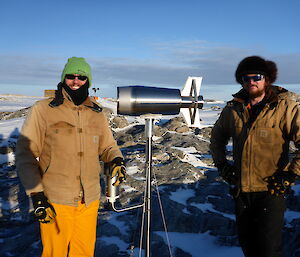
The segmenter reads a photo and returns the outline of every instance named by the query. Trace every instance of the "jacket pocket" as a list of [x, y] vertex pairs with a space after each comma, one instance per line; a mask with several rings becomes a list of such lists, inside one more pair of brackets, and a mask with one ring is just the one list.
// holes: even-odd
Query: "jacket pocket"
[[273, 141], [274, 134], [272, 130], [272, 128], [257, 128], [256, 133], [256, 140], [257, 138], [258, 142], [260, 142], [264, 144], [272, 144], [274, 140]]
[[101, 129], [97, 127], [87, 127], [86, 130], [86, 148], [87, 146], [86, 153], [89, 155], [93, 155], [98, 157], [98, 152], [100, 142], [100, 138], [102, 134], [101, 131]]
[[62, 159], [65, 154], [69, 155], [73, 155], [77, 153], [75, 149], [78, 149], [78, 142], [75, 131], [75, 126], [71, 124], [66, 122], [61, 121], [54, 124], [50, 125], [49, 134], [52, 154], [56, 155], [51, 157], [55, 157], [60, 156]]
[[75, 131], [75, 126], [69, 123], [62, 121], [60, 121], [54, 124], [50, 125], [50, 131], [55, 134], [64, 135], [69, 135], [74, 133]]

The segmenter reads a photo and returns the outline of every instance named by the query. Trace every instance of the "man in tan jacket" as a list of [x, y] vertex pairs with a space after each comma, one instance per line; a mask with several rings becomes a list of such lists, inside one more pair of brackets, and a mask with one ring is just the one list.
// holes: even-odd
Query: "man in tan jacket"
[[[258, 56], [250, 56], [240, 62], [235, 73], [236, 79], [243, 87], [224, 108], [212, 131], [210, 148], [214, 162], [224, 180], [230, 184], [236, 207], [236, 220], [240, 244], [246, 257], [281, 257], [281, 232], [283, 224], [285, 205], [284, 197], [295, 180], [296, 175], [300, 175], [300, 116], [299, 105], [295, 102], [288, 99], [287, 90], [272, 85], [277, 76], [277, 68], [275, 63], [264, 59]], [[233, 145], [233, 162], [227, 161], [226, 146], [231, 138]], [[293, 159], [289, 161], [289, 142], [294, 141], [297, 150]]]
[[73, 57], [68, 59], [61, 76], [60, 82], [54, 99], [48, 99], [37, 102], [32, 108], [25, 121], [17, 144], [16, 157], [16, 163], [19, 176], [28, 194], [32, 199], [35, 215], [40, 222], [41, 235], [43, 246], [43, 257], [93, 256], [96, 237], [96, 226], [100, 195], [100, 161], [112, 164], [113, 176], [118, 175], [116, 186], [125, 179], [125, 167], [122, 155], [113, 137], [106, 118], [101, 108], [88, 95], [88, 89], [92, 84], [91, 68], [84, 58]]

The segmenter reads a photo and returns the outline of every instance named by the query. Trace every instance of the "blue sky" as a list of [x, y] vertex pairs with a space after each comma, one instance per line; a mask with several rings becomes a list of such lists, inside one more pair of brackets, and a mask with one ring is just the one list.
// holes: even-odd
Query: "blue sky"
[[16, 0], [1, 2], [0, 67], [3, 75], [0, 87], [0, 93], [10, 93], [6, 85], [19, 85], [44, 86], [55, 88], [67, 58], [73, 56], [85, 57], [92, 67], [94, 86], [101, 88], [102, 96], [112, 96], [116, 95], [116, 86], [131, 85], [161, 86], [181, 88], [187, 76], [203, 76], [203, 85], [234, 84], [234, 72], [239, 61], [248, 55], [260, 55], [277, 63], [279, 70], [278, 84], [300, 83], [300, 1], [296, 0], [255, 0], [251, 1], [223, 0], [198, 1], [194, 0], [164, 0], [159, 1], [113, 0], [59, 1]]

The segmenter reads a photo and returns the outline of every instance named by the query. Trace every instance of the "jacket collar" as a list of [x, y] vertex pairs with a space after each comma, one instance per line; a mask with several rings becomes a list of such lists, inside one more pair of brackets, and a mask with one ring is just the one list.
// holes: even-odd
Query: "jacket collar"
[[[62, 104], [64, 103], [72, 107], [76, 106], [71, 98], [64, 88], [61, 88], [62, 92], [62, 93], [59, 100], [55, 97], [53, 101], [50, 102], [49, 106], [53, 107], [57, 107]], [[87, 97], [82, 104], [78, 105], [80, 106], [84, 106], [96, 112], [101, 112], [102, 110], [102, 109], [95, 101], [95, 100], [90, 97]], [[58, 100], [60, 101], [57, 101]]]

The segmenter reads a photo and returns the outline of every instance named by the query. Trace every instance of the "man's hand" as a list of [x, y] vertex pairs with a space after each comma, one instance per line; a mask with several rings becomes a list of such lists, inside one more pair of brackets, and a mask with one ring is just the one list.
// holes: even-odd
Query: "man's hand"
[[34, 209], [34, 214], [38, 221], [42, 223], [53, 223], [56, 216], [56, 213], [54, 208], [42, 191], [37, 193], [35, 193], [31, 194], [31, 197]]
[[218, 171], [220, 175], [225, 181], [231, 185], [237, 185], [239, 181], [238, 180], [237, 172], [236, 171], [233, 165], [232, 165], [227, 162], [217, 166], [218, 170]]
[[293, 172], [289, 171], [285, 172], [286, 171], [278, 171], [273, 174], [273, 175], [268, 177], [264, 179], [268, 184], [268, 190], [271, 195], [280, 196], [280, 195], [284, 195], [290, 192], [291, 186], [293, 186], [295, 181], [296, 176]]
[[112, 171], [111, 177], [114, 178], [112, 177], [118, 176], [116, 182], [112, 185], [116, 186], [119, 186], [126, 178], [126, 169], [124, 159], [120, 157], [116, 157], [111, 163]]

